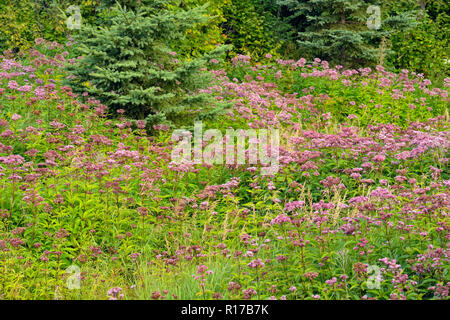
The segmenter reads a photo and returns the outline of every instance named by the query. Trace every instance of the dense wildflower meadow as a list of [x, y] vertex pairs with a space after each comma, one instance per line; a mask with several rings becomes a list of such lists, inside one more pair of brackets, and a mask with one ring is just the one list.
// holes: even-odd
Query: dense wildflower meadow
[[257, 64], [249, 56], [238, 55], [228, 65], [214, 60], [202, 72], [212, 75], [210, 86], [199, 91], [231, 106], [216, 120], [204, 120], [203, 127], [224, 130], [228, 128], [245, 129], [277, 128], [280, 134], [279, 171], [272, 175], [260, 175], [261, 165], [196, 164], [192, 162], [174, 163], [170, 157], [176, 143], [172, 138], [173, 129], [165, 125], [146, 126], [145, 120], [131, 120], [119, 109], [116, 117], [111, 117], [107, 107], [87, 93], [77, 94], [62, 82], [71, 75], [62, 67], [76, 62], [77, 58], [69, 54], [71, 43], [61, 44], [38, 39], [37, 44], [25, 54], [15, 55], [6, 50], [0, 61], [0, 299], [269, 299], [273, 300], [386, 299], [448, 299], [449, 289], [450, 230], [449, 217], [450, 198], [448, 89], [450, 78], [435, 86], [422, 75], [406, 70], [396, 73], [386, 71], [383, 67], [346, 69], [341, 66], [330, 67], [325, 60], [278, 60], [268, 54]]

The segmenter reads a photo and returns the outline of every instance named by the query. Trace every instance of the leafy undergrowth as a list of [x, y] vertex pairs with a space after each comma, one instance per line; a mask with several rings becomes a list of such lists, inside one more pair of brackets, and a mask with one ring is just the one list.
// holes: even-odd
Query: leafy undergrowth
[[340, 70], [318, 60], [309, 65], [304, 61], [268, 61], [265, 65], [249, 63], [248, 57], [240, 56], [225, 69], [211, 70], [217, 80], [205, 91], [215, 95], [216, 99], [235, 103], [226, 116], [207, 124], [212, 128], [279, 128], [281, 137], [280, 170], [273, 176], [262, 176], [255, 165], [214, 165], [171, 162], [172, 130], [164, 125], [155, 126], [150, 135], [141, 121], [107, 118], [107, 107], [86, 95], [78, 96], [59, 83], [68, 75], [62, 71], [63, 64], [71, 61], [64, 45], [46, 42], [23, 58], [2, 57], [0, 69], [0, 299], [406, 299], [447, 299], [449, 287], [449, 155], [448, 98], [446, 89], [429, 88], [430, 83], [421, 76], [407, 73], [393, 74], [381, 69]]

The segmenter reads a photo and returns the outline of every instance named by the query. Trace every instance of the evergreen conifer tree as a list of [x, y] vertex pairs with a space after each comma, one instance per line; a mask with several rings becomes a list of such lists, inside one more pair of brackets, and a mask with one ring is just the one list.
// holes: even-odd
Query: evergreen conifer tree
[[127, 115], [139, 119], [147, 119], [149, 124], [167, 121], [176, 122], [181, 119], [204, 117], [218, 112], [220, 107], [213, 103], [213, 99], [205, 94], [197, 94], [198, 89], [203, 87], [208, 81], [207, 75], [200, 70], [213, 58], [217, 58], [226, 48], [218, 48], [194, 60], [183, 59], [169, 48], [169, 44], [180, 39], [188, 28], [207, 19], [203, 14], [204, 6], [186, 11], [181, 10], [176, 12], [165, 9], [169, 1], [165, 0], [148, 1], [142, 0], [138, 6], [134, 0], [133, 11], [116, 4], [111, 10], [110, 17], [104, 26], [84, 26], [76, 37], [78, 54], [83, 57], [67, 68], [75, 78], [67, 80], [75, 91], [82, 92], [86, 91], [113, 110], [124, 109]]

